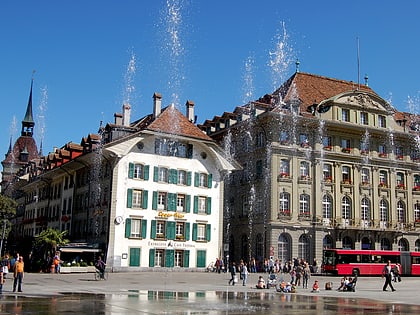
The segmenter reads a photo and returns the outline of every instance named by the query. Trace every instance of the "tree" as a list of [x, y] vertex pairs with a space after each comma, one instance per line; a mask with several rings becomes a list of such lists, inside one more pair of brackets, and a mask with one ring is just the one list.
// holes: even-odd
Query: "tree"
[[58, 246], [65, 245], [70, 241], [65, 238], [68, 231], [67, 230], [62, 232], [56, 229], [50, 228], [45, 229], [47, 230], [42, 231], [39, 235], [35, 237], [34, 246], [39, 248], [43, 253], [45, 258], [47, 254], [51, 254], [51, 256], [54, 256]]
[[3, 249], [3, 243], [5, 239], [7, 239], [9, 233], [11, 229], [12, 225], [10, 221], [16, 214], [17, 202], [14, 200], [4, 195], [0, 194], [0, 214], [1, 232], [0, 253], [0, 257]]

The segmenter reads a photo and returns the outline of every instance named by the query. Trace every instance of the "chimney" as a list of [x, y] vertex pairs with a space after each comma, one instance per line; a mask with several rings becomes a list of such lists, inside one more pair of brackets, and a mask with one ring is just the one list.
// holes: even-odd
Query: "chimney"
[[186, 103], [186, 116], [188, 119], [190, 121], [194, 123], [195, 119], [194, 114], [194, 102], [190, 100], [189, 99]]
[[130, 126], [130, 120], [131, 110], [131, 106], [128, 104], [124, 104], [122, 108], [123, 112], [122, 121], [122, 125], [125, 126]]
[[120, 113], [114, 113], [114, 121], [115, 125], [122, 125], [122, 114]]
[[153, 114], [155, 120], [160, 114], [161, 112], [161, 107], [162, 95], [159, 93], [155, 92], [153, 96], [154, 101]]

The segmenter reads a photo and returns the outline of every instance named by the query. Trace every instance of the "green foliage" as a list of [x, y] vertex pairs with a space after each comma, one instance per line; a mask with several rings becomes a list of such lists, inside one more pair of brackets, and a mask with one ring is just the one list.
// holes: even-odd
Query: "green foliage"
[[45, 254], [49, 253], [53, 256], [58, 247], [66, 244], [70, 241], [65, 238], [68, 231], [64, 231], [62, 232], [56, 229], [51, 228], [47, 228], [47, 229], [43, 231], [36, 237], [35, 236], [34, 245], [35, 247], [42, 248]]
[[12, 226], [11, 222], [9, 220], [13, 218], [16, 214], [17, 202], [14, 200], [4, 195], [0, 194], [0, 220], [2, 221], [1, 228], [1, 229], [5, 228], [4, 233], [5, 238], [7, 238]]

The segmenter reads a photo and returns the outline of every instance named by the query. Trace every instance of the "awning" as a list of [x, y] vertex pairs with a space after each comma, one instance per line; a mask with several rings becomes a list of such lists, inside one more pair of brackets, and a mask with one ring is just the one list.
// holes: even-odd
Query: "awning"
[[71, 252], [75, 253], [90, 252], [94, 253], [101, 252], [103, 251], [101, 249], [93, 248], [74, 247], [63, 247], [59, 249], [60, 252], [64, 252], [68, 253]]

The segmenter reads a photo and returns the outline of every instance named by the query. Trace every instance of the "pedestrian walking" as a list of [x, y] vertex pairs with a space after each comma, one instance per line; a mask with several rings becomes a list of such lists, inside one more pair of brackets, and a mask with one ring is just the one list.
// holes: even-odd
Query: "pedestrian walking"
[[248, 273], [247, 264], [244, 262], [241, 266], [241, 276], [243, 284], [243, 286], [245, 286], [247, 282]]
[[237, 281], [236, 270], [236, 263], [234, 262], [233, 261], [231, 266], [230, 267], [231, 280], [230, 278], [229, 282], [229, 286], [230, 284], [235, 285], [235, 284], [238, 280]]
[[392, 271], [391, 262], [389, 261], [388, 260], [387, 265], [384, 266], [382, 273], [382, 277], [385, 278], [385, 282], [383, 286], [383, 291], [387, 291], [387, 287], [389, 286], [393, 292], [396, 291], [393, 286], [392, 283]]

